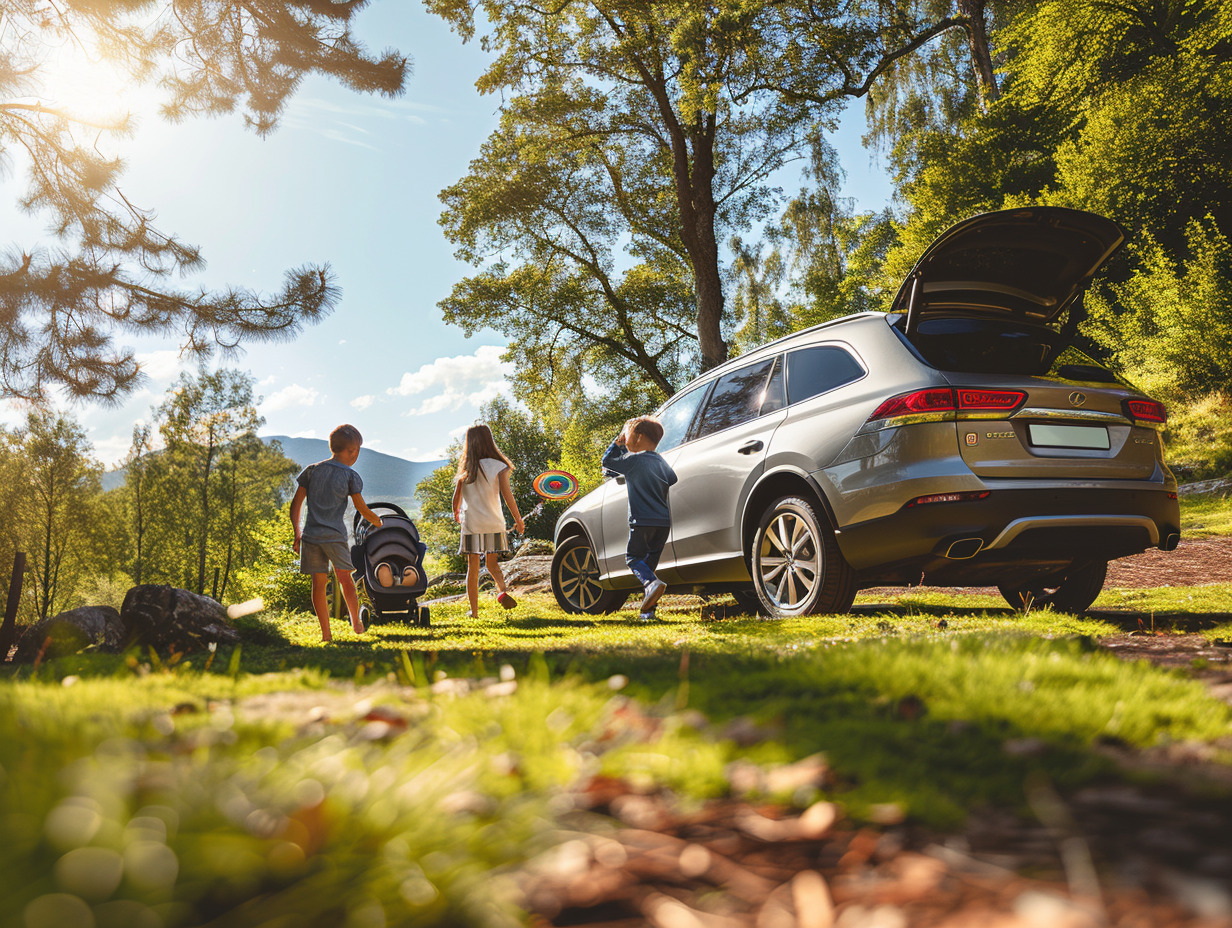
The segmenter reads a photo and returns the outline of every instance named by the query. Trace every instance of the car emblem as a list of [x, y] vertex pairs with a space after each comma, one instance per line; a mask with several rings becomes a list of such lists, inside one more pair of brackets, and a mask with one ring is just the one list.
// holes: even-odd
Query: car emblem
[[1073, 407], [1081, 407], [1085, 405], [1087, 398], [1085, 394], [1081, 392], [1075, 391], [1069, 395], [1068, 400]]
[[972, 432], [966, 434], [965, 440], [967, 445], [973, 446], [977, 444], [979, 440], [978, 433]]

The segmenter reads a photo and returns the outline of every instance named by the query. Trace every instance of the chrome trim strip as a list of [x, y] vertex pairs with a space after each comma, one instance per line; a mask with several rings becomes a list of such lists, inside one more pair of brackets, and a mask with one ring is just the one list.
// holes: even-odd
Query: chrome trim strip
[[867, 434], [890, 428], [896, 428], [900, 426], [928, 422], [942, 422], [955, 420], [955, 414], [952, 410], [943, 412], [929, 413], [918, 413], [876, 420], [872, 422], [867, 422], [858, 430], [857, 435]]
[[1010, 418], [1032, 418], [1097, 422], [1108, 424], [1136, 424], [1119, 413], [1113, 413], [1089, 410], [1024, 407], [1013, 414]]
[[1134, 528], [1139, 527], [1147, 529], [1152, 547], [1159, 547], [1159, 530], [1154, 521], [1147, 516], [1083, 515], [1067, 515], [1065, 516], [1050, 516], [1026, 517], [1012, 521], [1005, 528], [989, 545], [985, 546], [984, 551], [1005, 547], [1025, 531], [1036, 528], [1097, 526], [1102, 527]]

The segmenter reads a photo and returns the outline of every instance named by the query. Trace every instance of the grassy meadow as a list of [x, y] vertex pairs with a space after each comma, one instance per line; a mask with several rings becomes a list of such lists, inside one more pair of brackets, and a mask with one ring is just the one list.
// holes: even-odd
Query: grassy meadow
[[[528, 596], [508, 614], [488, 599], [474, 621], [462, 601], [437, 603], [430, 629], [387, 624], [356, 637], [343, 622], [327, 646], [310, 614], [249, 616], [242, 647], [175, 660], [149, 653], [68, 657], [39, 667], [8, 668], [0, 697], [0, 811], [8, 840], [0, 848], [4, 907], [24, 925], [252, 925], [519, 924], [514, 870], [561, 841], [562, 829], [579, 827], [578, 791], [602, 774], [687, 806], [734, 793], [800, 807], [830, 797], [852, 822], [906, 820], [941, 830], [958, 828], [970, 809], [1001, 808], [1027, 815], [1024, 784], [1042, 777], [1062, 794], [1092, 782], [1143, 776], [1117, 770], [1099, 747], [1143, 748], [1190, 742], [1213, 746], [1216, 763], [1227, 763], [1232, 710], [1185, 674], [1119, 660], [1096, 647], [1097, 638], [1135, 627], [1148, 616], [1216, 639], [1232, 637], [1232, 584], [1183, 590], [1105, 591], [1090, 617], [1012, 612], [992, 597], [914, 592], [862, 595], [850, 614], [773, 623], [738, 614], [732, 600], [668, 597], [655, 624], [640, 624], [631, 608], [610, 616], [568, 616], [546, 595]], [[825, 777], [804, 784], [775, 772], [820, 754]]]

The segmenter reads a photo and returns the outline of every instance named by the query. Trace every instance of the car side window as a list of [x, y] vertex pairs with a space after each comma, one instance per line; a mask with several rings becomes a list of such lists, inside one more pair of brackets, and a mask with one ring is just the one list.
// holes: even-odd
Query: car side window
[[702, 414], [698, 429], [698, 438], [736, 425], [760, 415], [770, 375], [775, 364], [775, 357], [729, 372], [719, 379]]
[[800, 349], [787, 354], [787, 396], [790, 403], [794, 404], [837, 388], [861, 378], [866, 373], [857, 360], [844, 348], [832, 345], [824, 345]]
[[787, 400], [783, 356], [779, 356], [776, 360], [773, 371], [766, 386], [762, 403], [760, 408], [759, 415], [765, 415], [783, 408], [787, 405]]
[[696, 412], [707, 390], [708, 384], [690, 391], [672, 402], [659, 413], [658, 418], [664, 429], [664, 435], [656, 449], [660, 453], [670, 450], [685, 441]]

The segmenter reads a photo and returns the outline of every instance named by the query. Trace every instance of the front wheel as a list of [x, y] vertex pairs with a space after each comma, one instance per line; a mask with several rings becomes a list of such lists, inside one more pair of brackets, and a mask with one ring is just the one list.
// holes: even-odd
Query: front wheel
[[1033, 608], [1050, 607], [1057, 611], [1069, 613], [1080, 613], [1086, 611], [1101, 593], [1106, 577], [1108, 561], [1092, 561], [1088, 562], [1076, 562], [1063, 571], [1013, 586], [998, 586], [1000, 593], [1013, 608], [1026, 613]]
[[561, 609], [570, 614], [600, 614], [612, 612], [620, 608], [628, 597], [628, 591], [614, 591], [605, 589], [598, 581], [599, 573], [597, 559], [588, 541], [583, 536], [573, 536], [561, 542], [553, 556], [551, 571], [552, 590]]
[[750, 560], [755, 589], [765, 613], [777, 618], [822, 613], [841, 613], [849, 610], [855, 598], [855, 575], [840, 552], [828, 519], [816, 504], [804, 498], [792, 496], [779, 499], [765, 511], [754, 536]]

